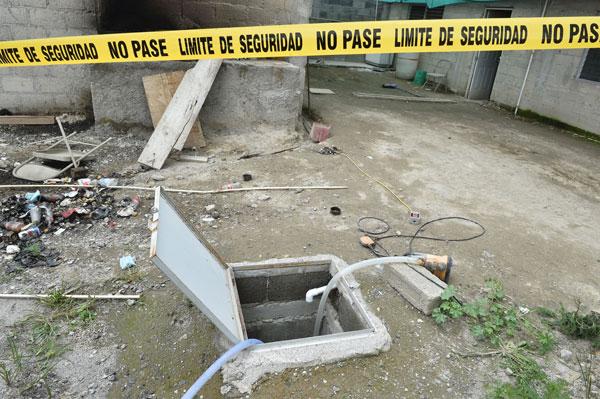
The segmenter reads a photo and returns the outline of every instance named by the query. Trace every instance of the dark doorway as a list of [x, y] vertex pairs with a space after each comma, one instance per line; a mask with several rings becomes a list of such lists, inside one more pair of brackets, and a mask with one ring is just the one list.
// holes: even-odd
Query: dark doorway
[[[476, 58], [468, 94], [468, 99], [483, 100], [489, 100], [492, 92], [498, 68], [502, 54], [502, 51], [492, 51], [490, 52], [478, 52]], [[512, 10], [504, 9], [486, 9], [486, 18], [510, 18], [512, 14]]]
[[139, 0], [100, 0], [98, 8], [98, 29], [99, 33], [115, 33], [134, 32], [151, 31], [179, 29], [178, 22], [180, 10], [176, 3], [168, 0], [145, 0], [140, 2]]

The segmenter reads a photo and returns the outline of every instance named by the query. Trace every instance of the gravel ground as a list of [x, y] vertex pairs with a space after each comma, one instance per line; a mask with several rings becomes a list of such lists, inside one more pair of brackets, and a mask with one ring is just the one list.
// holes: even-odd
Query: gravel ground
[[[459, 263], [450, 281], [469, 297], [477, 294], [487, 277], [503, 280], [508, 295], [521, 306], [572, 307], [579, 298], [587, 309], [600, 309], [599, 251], [600, 223], [600, 146], [551, 127], [518, 119], [488, 104], [457, 100], [457, 104], [422, 104], [354, 98], [351, 91], [385, 92], [380, 85], [395, 78], [387, 74], [315, 67], [310, 75], [313, 86], [334, 89], [336, 96], [311, 96], [312, 110], [333, 127], [328, 143], [344, 150], [372, 174], [384, 180], [427, 219], [455, 215], [476, 219], [488, 228], [485, 237], [464, 243], [419, 244], [419, 251], [452, 255]], [[115, 200], [138, 193], [142, 201], [136, 216], [73, 225], [60, 235], [44, 234], [42, 242], [61, 254], [61, 265], [0, 274], [0, 293], [41, 293], [62, 287], [78, 293], [103, 293], [142, 294], [141, 301], [95, 302], [96, 319], [85, 325], [60, 324], [59, 341], [68, 348], [45, 379], [24, 393], [0, 381], [0, 397], [48, 397], [48, 389], [53, 397], [178, 398], [218, 355], [217, 330], [148, 260], [149, 234], [147, 226], [153, 198], [150, 192], [114, 191]], [[228, 262], [331, 253], [351, 263], [371, 256], [358, 242], [357, 219], [368, 214], [386, 219], [395, 231], [414, 233], [405, 209], [382, 188], [364, 178], [348, 160], [336, 155], [322, 155], [304, 138], [291, 138], [287, 143], [267, 143], [276, 149], [299, 145], [292, 151], [241, 160], [247, 138], [229, 137], [227, 149], [208, 147], [209, 164], [169, 161], [160, 173], [138, 169], [136, 160], [150, 132], [139, 130], [120, 131], [111, 126], [67, 125], [67, 131], [81, 130], [90, 142], [115, 137], [88, 167], [95, 176], [127, 172], [122, 180], [135, 185], [154, 185], [205, 190], [240, 180], [243, 173], [250, 172], [255, 178], [242, 186], [347, 185], [348, 190], [233, 193], [213, 195], [171, 194], [178, 207]], [[491, 383], [513, 380], [497, 358], [462, 358], [452, 353], [480, 348], [465, 323], [450, 323], [440, 327], [406, 303], [375, 269], [357, 274], [364, 296], [386, 325], [394, 341], [390, 351], [378, 356], [286, 372], [266, 378], [256, 388], [251, 397], [302, 397], [389, 398], [484, 397]], [[551, 376], [567, 379], [573, 397], [584, 397], [579, 369], [574, 356], [566, 360], [559, 353], [566, 348], [578, 356], [586, 353], [586, 342], [571, 340], [556, 332], [558, 346], [545, 357], [537, 359]], [[58, 135], [56, 127], [4, 128], [0, 132], [0, 159], [8, 166], [27, 157], [37, 141]], [[49, 314], [49, 307], [29, 301], [1, 300], [1, 344], [4, 360], [8, 355], [7, 336], [30, 314]], [[463, 225], [443, 225], [427, 231], [432, 234], [464, 235], [472, 231]], [[202, 392], [204, 398], [219, 397], [220, 377], [215, 377]], [[119, 268], [120, 256], [135, 255], [137, 265], [126, 272]], [[389, 242], [389, 250], [398, 254], [406, 249], [406, 242]], [[0, 199], [27, 191], [2, 188]], [[211, 222], [204, 207], [213, 204], [218, 217]], [[5, 184], [23, 183], [4, 173], [0, 179]], [[331, 205], [343, 209], [340, 217], [329, 214]], [[1, 259], [3, 270], [12, 261]], [[66, 190], [50, 189], [43, 192], [61, 193]], [[599, 390], [597, 377], [593, 390]]]

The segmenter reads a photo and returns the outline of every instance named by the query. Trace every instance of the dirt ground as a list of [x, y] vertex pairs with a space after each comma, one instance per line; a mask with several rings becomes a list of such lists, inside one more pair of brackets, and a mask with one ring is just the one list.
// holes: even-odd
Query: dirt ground
[[[352, 91], [405, 95], [404, 91], [383, 90], [382, 83], [395, 81], [404, 90], [433, 95], [398, 81], [391, 74], [336, 68], [311, 68], [311, 86], [332, 89], [336, 95], [311, 95], [311, 109], [333, 128], [326, 145], [339, 147], [366, 170], [386, 182], [426, 219], [457, 215], [476, 220], [488, 230], [482, 238], [462, 243], [416, 243], [418, 251], [450, 255], [458, 261], [450, 282], [467, 295], [476, 295], [488, 277], [499, 278], [514, 301], [526, 308], [572, 306], [580, 299], [587, 310], [600, 310], [600, 145], [547, 125], [516, 119], [510, 114], [487, 103], [470, 102], [454, 95], [437, 95], [456, 100], [456, 104], [430, 104], [356, 98]], [[54, 397], [178, 398], [214, 360], [220, 351], [215, 344], [217, 331], [148, 260], [149, 236], [147, 224], [152, 204], [152, 192], [143, 192], [140, 215], [118, 220], [114, 230], [103, 223], [75, 225], [59, 236], [44, 235], [45, 244], [60, 251], [63, 263], [54, 268], [35, 268], [0, 276], [0, 293], [39, 293], [60, 287], [75, 288], [77, 293], [140, 293], [143, 298], [135, 303], [96, 302], [97, 318], [88, 325], [60, 335], [68, 349], [47, 379], [21, 395], [28, 397], [48, 397], [48, 388]], [[255, 178], [242, 186], [345, 185], [349, 189], [333, 191], [271, 192], [236, 193], [212, 195], [171, 194], [181, 210], [228, 262], [334, 253], [349, 263], [372, 257], [369, 251], [359, 245], [356, 221], [364, 215], [385, 218], [392, 230], [412, 235], [416, 227], [409, 223], [407, 210], [382, 188], [365, 177], [341, 155], [321, 155], [303, 135], [294, 151], [239, 160], [243, 149], [222, 151], [209, 145], [209, 164], [170, 161], [160, 173], [162, 186], [210, 190], [240, 179], [243, 173], [250, 172]], [[363, 295], [387, 327], [394, 341], [389, 352], [376, 356], [271, 375], [255, 387], [251, 397], [433, 398], [444, 397], [484, 397], [491, 383], [511, 381], [499, 359], [456, 357], [453, 351], [468, 351], [478, 346], [463, 323], [451, 323], [440, 327], [413, 308], [387, 283], [378, 270], [357, 273]], [[136, 161], [149, 132], [102, 127], [91, 128], [84, 134], [91, 139], [116, 137], [89, 167], [96, 175], [136, 169]], [[577, 363], [560, 358], [560, 349], [584, 354], [586, 345], [557, 334], [558, 346], [541, 361], [552, 376], [566, 379], [574, 397], [584, 397]], [[35, 141], [58, 134], [55, 128], [9, 129], [0, 131], [0, 153], [11, 162], [23, 160]], [[1, 300], [1, 328], [7, 332], [30, 313], [48, 311], [41, 305], [25, 301]], [[427, 234], [465, 236], [477, 231], [464, 224], [444, 223], [427, 230]], [[122, 181], [137, 185], [152, 185], [158, 171], [138, 171]], [[205, 398], [220, 397], [221, 376], [214, 378], [201, 393]], [[124, 272], [117, 263], [122, 255], [135, 255], [138, 265]], [[220, 216], [214, 222], [203, 222], [208, 204], [215, 204]], [[404, 254], [407, 240], [385, 243], [391, 253]], [[0, 382], [0, 397], [19, 397], [19, 391]], [[27, 190], [2, 189], [0, 199]], [[330, 206], [341, 207], [341, 216], [330, 215]], [[0, 182], [21, 183], [3, 173]], [[70, 125], [69, 130], [89, 128], [85, 125]], [[6, 347], [6, 334], [1, 333], [0, 344]], [[119, 191], [114, 198], [136, 193]]]

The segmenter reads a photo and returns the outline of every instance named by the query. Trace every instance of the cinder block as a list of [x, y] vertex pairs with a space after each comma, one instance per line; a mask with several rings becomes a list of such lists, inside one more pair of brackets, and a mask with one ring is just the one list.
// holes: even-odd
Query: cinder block
[[47, 0], [13, 0], [10, 2], [12, 6], [30, 7], [45, 8], [47, 5]]
[[60, 93], [65, 91], [67, 87], [71, 86], [70, 84], [71, 80], [68, 79], [68, 77], [59, 78], [53, 77], [44, 77], [42, 78], [36, 78], [35, 83], [36, 91], [40, 93]]
[[30, 12], [30, 23], [35, 26], [52, 27], [61, 26], [65, 26], [65, 21], [63, 17], [63, 13], [61, 11], [42, 8], [33, 8], [29, 10]]
[[216, 9], [216, 18], [217, 22], [223, 26], [250, 25], [248, 22], [251, 18], [249, 16], [248, 11], [248, 7], [239, 5], [233, 5], [225, 3], [219, 3], [215, 5]]
[[16, 92], [27, 93], [34, 92], [33, 79], [15, 76], [10, 77], [2, 77], [2, 85], [5, 91], [12, 92]]
[[48, 0], [48, 7], [52, 9], [56, 9], [61, 10], [65, 9], [70, 10], [85, 10], [88, 6], [88, 2], [84, 0]]
[[16, 24], [11, 27], [14, 40], [22, 39], [46, 38], [47, 32], [44, 27], [27, 25]]
[[11, 26], [7, 25], [0, 25], [0, 41], [5, 41], [12, 40], [15, 38], [14, 37], [11, 30]]
[[386, 268], [386, 276], [390, 284], [409, 302], [415, 307], [426, 315], [431, 315], [432, 311], [441, 304], [441, 294], [447, 285], [423, 267], [403, 264], [391, 265]]
[[7, 8], [0, 10], [0, 25], [7, 24], [26, 24], [29, 22], [28, 17], [28, 9], [24, 7], [7, 7]]
[[184, 0], [183, 5], [183, 17], [192, 21], [197, 24], [201, 24], [201, 26], [208, 27], [215, 27], [215, 17], [216, 13], [214, 4], [198, 3], [197, 1], [189, 0]]
[[80, 29], [86, 28], [95, 27], [96, 23], [96, 19], [95, 14], [85, 11], [66, 11], [64, 16], [67, 28], [71, 28]]

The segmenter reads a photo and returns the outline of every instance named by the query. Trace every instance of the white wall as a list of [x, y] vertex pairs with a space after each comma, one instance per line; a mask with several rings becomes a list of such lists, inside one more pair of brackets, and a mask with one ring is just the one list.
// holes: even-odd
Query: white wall
[[[559, 50], [536, 52], [521, 104], [521, 109], [528, 110], [600, 135], [600, 83], [578, 79], [578, 75], [586, 53], [586, 50]], [[503, 53], [490, 100], [515, 108], [530, 56], [530, 51], [512, 51]], [[463, 53], [437, 53], [421, 54], [419, 68], [432, 72], [440, 59], [448, 59], [453, 65], [448, 74], [448, 85], [451, 90], [460, 94], [465, 94], [473, 70], [474, 52]], [[513, 10], [512, 17], [537, 17], [541, 15], [543, 2], [539, 0], [524, 0], [522, 1], [501, 1], [490, 4], [474, 4], [451, 6], [445, 7], [444, 18], [483, 18], [486, 8], [509, 8]], [[600, 2], [596, 0], [571, 1], [567, 0], [551, 0], [546, 16], [572, 16], [597, 15], [600, 11]]]

